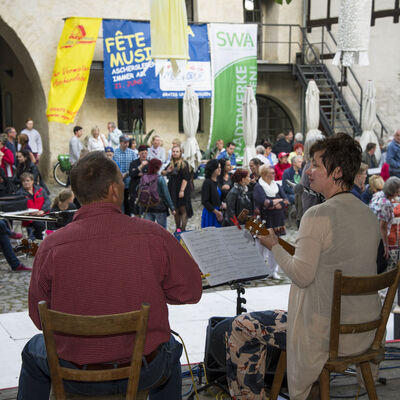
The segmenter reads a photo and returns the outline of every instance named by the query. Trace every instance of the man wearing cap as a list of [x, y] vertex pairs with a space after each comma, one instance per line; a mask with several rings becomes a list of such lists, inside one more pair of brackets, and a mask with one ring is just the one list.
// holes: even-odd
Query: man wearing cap
[[[149, 399], [182, 400], [182, 386], [180, 358], [183, 346], [172, 337], [168, 316], [168, 304], [196, 304], [201, 297], [202, 287], [200, 272], [196, 263], [173, 236], [157, 224], [138, 218], [130, 218], [120, 212], [123, 200], [124, 184], [117, 166], [101, 152], [95, 151], [82, 158], [71, 171], [71, 186], [82, 206], [76, 213], [72, 222], [46, 238], [35, 257], [29, 292], [29, 314], [36, 327], [41, 329], [37, 303], [44, 299], [52, 310], [81, 315], [102, 315], [123, 313], [140, 309], [142, 302], [150, 303], [150, 309], [139, 384], [139, 390], [150, 389]], [[95, 370], [125, 368], [132, 354], [133, 334], [86, 338], [57, 335], [56, 346], [61, 366], [74, 369]], [[38, 333], [27, 343], [22, 353], [22, 361], [17, 400], [50, 399], [51, 379], [43, 335]], [[127, 379], [114, 381], [92, 382], [65, 381], [66, 391], [88, 396], [105, 395], [127, 392]]]
[[284, 152], [280, 152], [278, 156], [278, 163], [274, 166], [275, 172], [275, 180], [277, 181], [281, 181], [282, 179], [283, 174], [285, 170], [291, 167], [291, 165], [288, 161], [288, 156], [289, 154]]
[[139, 158], [131, 162], [129, 169], [129, 175], [131, 180], [129, 187], [130, 203], [131, 211], [136, 215], [140, 215], [140, 208], [135, 203], [137, 195], [139, 183], [141, 178], [148, 170], [148, 163], [149, 165], [148, 156], [148, 146], [143, 144], [138, 147]]
[[130, 182], [129, 169], [131, 162], [138, 158], [138, 157], [133, 150], [128, 148], [129, 140], [129, 136], [121, 135], [119, 139], [120, 144], [118, 148], [115, 149], [113, 159], [119, 167], [123, 177], [124, 185], [124, 195], [123, 210], [126, 215], [130, 215], [131, 213], [129, 201], [129, 186]]

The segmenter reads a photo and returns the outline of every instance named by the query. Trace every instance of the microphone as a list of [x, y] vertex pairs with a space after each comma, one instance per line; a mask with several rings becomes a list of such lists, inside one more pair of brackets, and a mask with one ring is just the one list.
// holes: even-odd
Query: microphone
[[301, 194], [303, 193], [305, 188], [304, 187], [303, 185], [299, 183], [299, 184], [294, 185], [294, 193], [297, 194]]
[[293, 189], [295, 194], [301, 194], [304, 192], [306, 192], [308, 194], [319, 197], [320, 196], [322, 196], [319, 193], [314, 191], [315, 190], [310, 189], [299, 183], [300, 184], [295, 184], [295, 183], [289, 180], [286, 180], [286, 183]]

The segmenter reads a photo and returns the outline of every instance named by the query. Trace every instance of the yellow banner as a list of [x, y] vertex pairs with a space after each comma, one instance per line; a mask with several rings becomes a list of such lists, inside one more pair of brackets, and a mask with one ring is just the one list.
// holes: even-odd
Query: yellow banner
[[46, 113], [48, 121], [52, 121], [67, 124], [72, 123], [84, 99], [96, 42], [101, 22], [100, 18], [85, 18], [73, 17], [67, 19], [57, 48], [57, 55], [52, 77], [47, 109]]

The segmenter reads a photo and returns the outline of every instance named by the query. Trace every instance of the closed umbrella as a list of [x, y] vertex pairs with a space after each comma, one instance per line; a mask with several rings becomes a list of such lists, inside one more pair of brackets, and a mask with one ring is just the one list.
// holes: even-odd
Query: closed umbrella
[[306, 140], [310, 139], [314, 136], [320, 136], [321, 132], [318, 128], [319, 124], [319, 90], [314, 80], [310, 80], [306, 92], [305, 104], [306, 114], [306, 122], [308, 131], [306, 135]]
[[246, 89], [243, 100], [242, 107], [243, 129], [243, 134], [245, 146], [244, 153], [243, 166], [248, 166], [249, 162], [252, 158], [256, 157], [255, 145], [257, 137], [257, 105], [253, 90], [249, 84]]
[[186, 67], [186, 62], [189, 58], [188, 29], [187, 16], [185, 0], [151, 0], [150, 19], [151, 47], [151, 51], [152, 57], [155, 61], [155, 70], [157, 75], [168, 61], [171, 60], [172, 69], [175, 76]]
[[381, 155], [378, 138], [377, 137], [373, 130], [376, 122], [376, 90], [373, 81], [368, 81], [366, 86], [364, 90], [363, 101], [363, 113], [362, 117], [361, 126], [363, 131], [360, 140], [360, 144], [363, 151], [364, 151], [368, 143], [375, 143], [376, 145], [375, 156], [378, 162], [380, 161]]
[[372, 0], [341, 0], [338, 21], [338, 35], [337, 52], [332, 62], [335, 65], [339, 65], [342, 57], [342, 65], [346, 67], [351, 66], [354, 64], [365, 65], [369, 65], [368, 51], [370, 32], [371, 10]]
[[195, 171], [201, 162], [201, 152], [196, 138], [196, 134], [199, 122], [199, 103], [197, 95], [190, 85], [188, 85], [185, 92], [183, 100], [183, 124], [184, 132], [186, 136], [186, 140], [183, 145], [184, 157]]

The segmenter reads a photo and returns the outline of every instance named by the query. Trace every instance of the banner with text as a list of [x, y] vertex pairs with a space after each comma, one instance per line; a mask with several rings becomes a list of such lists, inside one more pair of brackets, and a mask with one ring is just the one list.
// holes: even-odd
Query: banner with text
[[249, 24], [209, 24], [209, 33], [213, 79], [213, 86], [211, 125], [211, 130], [208, 147], [213, 147], [218, 139], [223, 139], [225, 144], [232, 140], [236, 145], [235, 153], [239, 155], [243, 154], [244, 145], [243, 134], [242, 101], [247, 85], [251, 85], [256, 94], [257, 78], [257, 25]]
[[104, 72], [105, 98], [183, 98], [186, 87], [189, 83], [200, 98], [211, 97], [211, 83], [210, 60], [208, 41], [207, 28], [206, 24], [188, 25], [189, 45], [189, 54], [190, 58], [185, 71], [174, 78], [170, 62], [159, 76], [155, 77], [155, 65], [151, 57], [150, 23], [124, 20], [110, 20], [104, 19], [103, 24]]
[[52, 76], [48, 102], [48, 107], [46, 113], [48, 121], [58, 122], [67, 124], [72, 123], [85, 97], [89, 74], [97, 38], [101, 22], [101, 19], [93, 18], [84, 18], [74, 17], [66, 19], [62, 34], [57, 49], [56, 60]]

